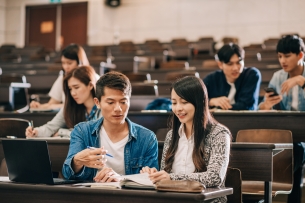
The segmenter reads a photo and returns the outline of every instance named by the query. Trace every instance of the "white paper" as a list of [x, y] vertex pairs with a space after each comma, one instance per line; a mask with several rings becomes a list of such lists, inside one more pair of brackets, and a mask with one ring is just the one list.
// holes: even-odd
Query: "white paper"
[[12, 182], [10, 181], [8, 176], [0, 176], [0, 182]]

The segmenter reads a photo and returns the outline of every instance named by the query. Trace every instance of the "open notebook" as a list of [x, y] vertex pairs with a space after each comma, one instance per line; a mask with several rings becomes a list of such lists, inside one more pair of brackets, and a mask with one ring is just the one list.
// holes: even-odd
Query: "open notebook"
[[147, 173], [143, 173], [145, 174], [126, 175], [122, 176], [119, 177], [120, 181], [119, 182], [101, 183], [84, 183], [74, 184], [77, 186], [86, 186], [94, 188], [99, 188], [104, 189], [102, 188], [108, 189], [106, 188], [113, 189], [120, 189], [123, 187], [129, 188], [148, 189], [155, 189], [155, 186], [149, 178]]

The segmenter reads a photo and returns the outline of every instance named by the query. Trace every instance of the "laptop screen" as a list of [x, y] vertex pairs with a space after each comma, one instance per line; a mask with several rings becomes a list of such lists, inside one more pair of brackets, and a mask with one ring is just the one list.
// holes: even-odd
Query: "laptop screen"
[[9, 179], [16, 182], [33, 183], [50, 184], [54, 184], [53, 179], [50, 160], [48, 150], [47, 142], [44, 140], [37, 140], [15, 139], [3, 139], [2, 142], [3, 146], [4, 154], [6, 161], [9, 175]]

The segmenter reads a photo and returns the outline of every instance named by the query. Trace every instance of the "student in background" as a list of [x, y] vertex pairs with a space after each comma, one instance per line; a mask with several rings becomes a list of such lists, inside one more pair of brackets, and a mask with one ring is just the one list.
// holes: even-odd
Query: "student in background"
[[257, 108], [259, 96], [259, 92], [261, 80], [261, 75], [259, 70], [253, 67], [248, 68], [244, 67], [244, 50], [237, 45], [231, 43], [223, 46], [218, 52], [215, 57], [219, 67], [221, 70], [216, 71], [210, 74], [204, 78], [204, 82], [207, 88], [209, 99], [209, 106], [212, 108], [216, 107], [225, 110], [256, 110]]
[[[171, 121], [172, 128], [167, 134], [164, 144], [163, 153], [161, 163], [161, 171], [158, 172], [156, 168], [146, 167], [142, 168], [141, 173], [147, 172], [150, 173], [150, 178], [154, 183], [165, 179], [178, 180], [195, 180], [200, 182], [207, 187], [211, 187], [224, 186], [224, 182], [229, 160], [231, 135], [229, 130], [214, 119], [210, 113], [208, 103], [208, 95], [204, 84], [200, 78], [189, 76], [176, 81], [172, 86], [171, 90], [172, 110], [174, 114]], [[226, 197], [221, 197], [212, 202], [226, 202]]]
[[[67, 179], [94, 180], [98, 182], [104, 182], [119, 181], [114, 175], [121, 174], [137, 174], [143, 166], [146, 166], [158, 168], [158, 145], [156, 135], [151, 131], [129, 120], [127, 116], [130, 104], [131, 88], [131, 84], [128, 78], [124, 74], [113, 71], [105, 74], [96, 82], [96, 98], [94, 98], [96, 105], [103, 112], [103, 117], [95, 121], [85, 122], [76, 125], [71, 134], [70, 146], [68, 154], [63, 166], [62, 174]], [[105, 159], [106, 149], [113, 157], [107, 157], [107, 164]]]
[[26, 129], [26, 137], [34, 137], [38, 136], [42, 137], [55, 136], [69, 136], [72, 130], [64, 129], [65, 127], [70, 129], [80, 122], [85, 121], [94, 120], [100, 117], [100, 112], [94, 102], [95, 92], [95, 85], [96, 81], [95, 76], [95, 72], [93, 68], [89, 66], [80, 66], [71, 71], [67, 73], [63, 81], [64, 87], [65, 99], [66, 97], [64, 106], [56, 115], [53, 119], [44, 125], [40, 127], [34, 128], [34, 130], [32, 126]]
[[[304, 54], [305, 48], [303, 40], [297, 36], [293, 35], [287, 35], [278, 41], [276, 52], [277, 52], [279, 61], [283, 69], [275, 72], [269, 84], [269, 87], [274, 89], [279, 95], [273, 96], [272, 92], [265, 94], [264, 101], [259, 105], [259, 109], [264, 110], [269, 110], [273, 108], [281, 110], [298, 111], [305, 111], [305, 73]], [[302, 179], [302, 170], [305, 159], [305, 142], [293, 143], [294, 155], [294, 183], [292, 192], [288, 197], [288, 203], [301, 203], [301, 193], [300, 186]]]
[[[61, 61], [64, 72], [66, 74], [70, 72], [76, 68], [81, 65], [84, 65], [89, 66], [89, 62], [87, 58], [86, 54], [84, 50], [80, 45], [75, 44], [71, 44], [69, 45], [61, 51]], [[65, 99], [63, 89], [63, 81], [64, 75], [59, 75], [55, 82], [54, 83], [49, 93], [50, 99], [48, 102], [49, 103], [41, 104], [39, 102], [33, 101], [31, 102], [30, 107], [31, 108], [42, 108], [40, 109], [47, 108], [56, 109], [62, 107]]]

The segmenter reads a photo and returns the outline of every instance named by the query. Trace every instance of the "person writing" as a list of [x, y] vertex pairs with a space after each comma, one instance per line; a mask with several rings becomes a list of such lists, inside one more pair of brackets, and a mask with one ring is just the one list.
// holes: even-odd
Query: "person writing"
[[209, 106], [212, 108], [219, 108], [225, 110], [257, 110], [258, 101], [259, 97], [259, 92], [261, 80], [261, 74], [259, 70], [253, 67], [244, 67], [244, 50], [236, 44], [231, 43], [223, 46], [218, 52], [215, 57], [218, 65], [221, 70], [216, 71], [206, 76], [203, 80], [206, 86], [209, 96]]
[[[171, 129], [167, 134], [164, 145], [161, 163], [161, 172], [156, 169], [148, 166], [142, 168], [141, 173], [150, 173], [150, 178], [154, 183], [163, 180], [196, 180], [208, 187], [224, 186], [224, 182], [229, 160], [231, 135], [229, 130], [214, 119], [209, 111], [207, 90], [202, 80], [193, 76], [187, 76], [177, 81], [172, 85], [171, 92], [172, 109], [173, 115], [171, 121]], [[221, 197], [212, 202], [226, 202], [226, 197]]]
[[28, 127], [25, 133], [27, 137], [34, 137], [41, 136], [45, 137], [54, 136], [65, 136], [69, 137], [71, 130], [65, 129], [66, 128], [70, 129], [80, 122], [84, 121], [95, 120], [101, 116], [101, 112], [97, 108], [94, 103], [95, 91], [95, 85], [96, 81], [95, 72], [93, 68], [89, 66], [80, 66], [69, 72], [65, 77], [63, 81], [63, 85], [65, 96], [65, 102], [64, 106], [56, 115], [53, 119], [44, 125], [33, 129], [33, 126]]
[[[71, 134], [70, 146], [68, 154], [63, 166], [62, 173], [66, 179], [89, 180], [93, 180], [97, 182], [107, 182], [118, 181], [116, 174], [126, 175], [139, 173], [142, 167], [146, 166], [158, 168], [158, 145], [156, 135], [151, 131], [129, 120], [127, 116], [130, 104], [131, 88], [131, 84], [129, 80], [124, 74], [112, 71], [102, 76], [96, 83], [96, 98], [94, 98], [95, 104], [103, 112], [103, 117], [95, 121], [83, 122], [75, 126]], [[113, 157], [104, 157], [107, 151]]]
[[[260, 103], [259, 108], [261, 110], [269, 110], [274, 109], [292, 111], [305, 111], [305, 71], [304, 54], [305, 48], [303, 40], [299, 37], [295, 35], [288, 35], [280, 39], [277, 45], [276, 51], [278, 55], [278, 59], [282, 68], [283, 69], [274, 73], [269, 83], [268, 87], [273, 89], [279, 95], [273, 95], [273, 92], [265, 93], [264, 101]], [[301, 190], [300, 185], [303, 179], [302, 175], [303, 165], [305, 162], [305, 142], [294, 143], [293, 142], [294, 165], [294, 181], [292, 192], [288, 196], [288, 203], [301, 203]]]
[[[90, 65], [85, 52], [83, 48], [80, 45], [76, 44], [71, 44], [62, 50], [61, 55], [61, 61], [62, 67], [64, 71], [64, 74], [66, 74], [70, 72], [76, 68], [81, 65], [85, 65], [88, 66]], [[51, 109], [58, 109], [62, 107], [65, 99], [63, 89], [63, 80], [64, 76], [65, 75], [60, 74], [54, 83], [49, 93], [50, 99], [48, 103], [42, 104], [36, 101], [32, 101], [30, 104], [30, 108], [35, 108], [42, 109], [46, 108]], [[99, 78], [98, 76], [97, 79]]]

